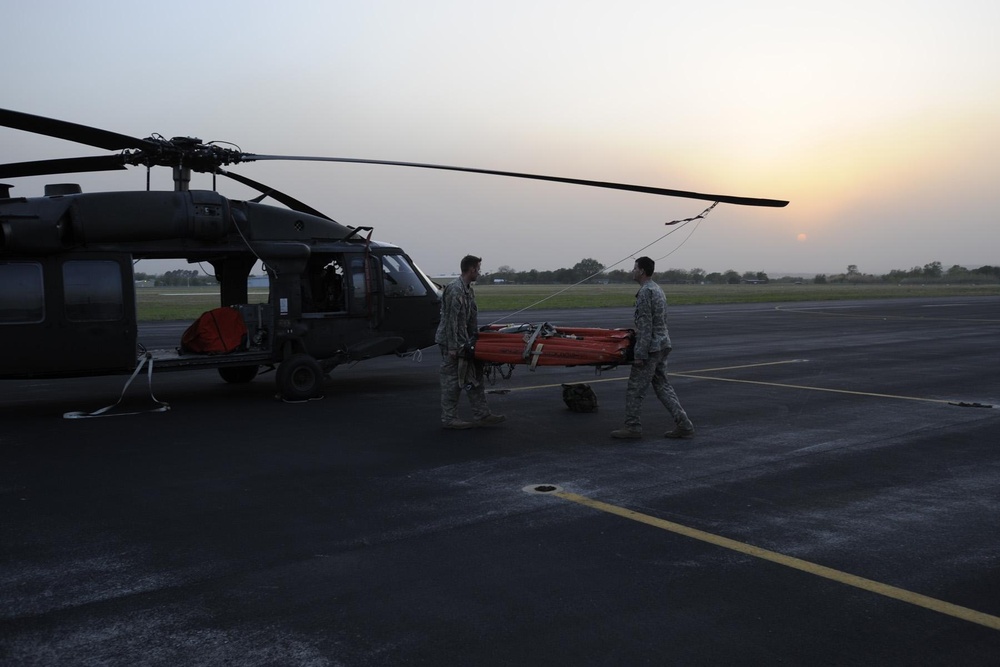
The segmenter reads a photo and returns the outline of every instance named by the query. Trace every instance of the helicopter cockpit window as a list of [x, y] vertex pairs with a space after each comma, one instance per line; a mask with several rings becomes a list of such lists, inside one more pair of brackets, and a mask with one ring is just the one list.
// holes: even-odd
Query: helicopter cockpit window
[[124, 314], [124, 304], [120, 266], [116, 263], [108, 261], [66, 261], [63, 266], [64, 293], [66, 317], [71, 321], [112, 321], [121, 319]]
[[381, 258], [384, 275], [385, 297], [418, 297], [427, 295], [427, 288], [418, 276], [416, 272], [405, 256], [399, 255], [386, 255]]
[[42, 269], [40, 265], [35, 263], [0, 263], [0, 324], [21, 324], [42, 322], [44, 315], [44, 299]]

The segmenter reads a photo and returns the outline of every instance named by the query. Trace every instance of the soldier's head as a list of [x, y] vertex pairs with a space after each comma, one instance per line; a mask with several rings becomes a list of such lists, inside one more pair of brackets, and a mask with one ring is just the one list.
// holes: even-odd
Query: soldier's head
[[[634, 268], [633, 271], [638, 271], [647, 279], [652, 277], [655, 269], [655, 262], [649, 256], [644, 256], [635, 260]], [[634, 276], [637, 280], [641, 276]]]
[[460, 265], [461, 269], [462, 277], [466, 279], [466, 282], [474, 282], [479, 276], [480, 265], [482, 260], [481, 258], [471, 255], [466, 255], [461, 261]]

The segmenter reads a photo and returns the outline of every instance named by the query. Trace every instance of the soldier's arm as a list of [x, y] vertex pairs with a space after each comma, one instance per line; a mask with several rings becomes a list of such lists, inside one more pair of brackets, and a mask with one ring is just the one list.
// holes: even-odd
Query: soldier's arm
[[636, 339], [634, 349], [634, 357], [635, 361], [643, 361], [647, 359], [652, 336], [652, 318], [651, 305], [649, 297], [648, 290], [640, 290], [637, 297], [635, 322], [636, 330]]

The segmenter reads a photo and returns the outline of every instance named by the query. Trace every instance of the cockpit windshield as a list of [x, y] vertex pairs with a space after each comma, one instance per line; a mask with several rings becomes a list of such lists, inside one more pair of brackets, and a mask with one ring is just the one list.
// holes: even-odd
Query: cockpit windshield
[[382, 259], [383, 273], [386, 297], [419, 297], [428, 295], [428, 286], [433, 284], [426, 276], [421, 280], [422, 272], [404, 255], [384, 255]]

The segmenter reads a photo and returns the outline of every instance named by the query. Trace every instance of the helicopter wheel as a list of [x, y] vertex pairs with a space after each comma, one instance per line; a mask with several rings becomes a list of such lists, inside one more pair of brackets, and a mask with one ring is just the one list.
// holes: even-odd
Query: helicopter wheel
[[259, 370], [259, 366], [225, 366], [218, 369], [219, 374], [225, 382], [235, 384], [250, 383], [257, 375]]
[[279, 393], [283, 399], [291, 401], [298, 401], [311, 399], [320, 396], [324, 374], [318, 362], [308, 354], [299, 353], [291, 356], [279, 365], [276, 377], [276, 381]]

